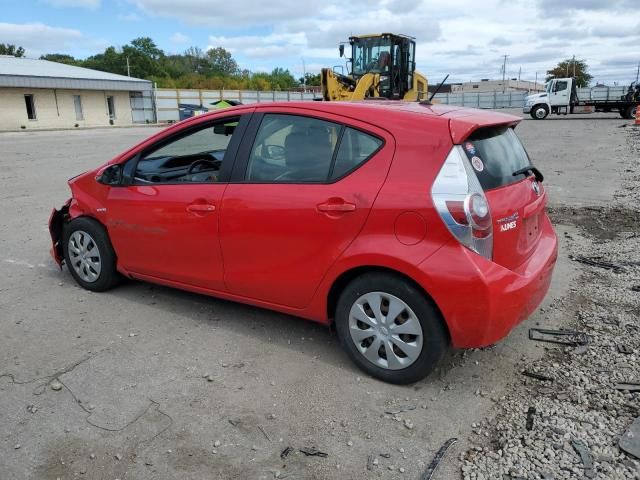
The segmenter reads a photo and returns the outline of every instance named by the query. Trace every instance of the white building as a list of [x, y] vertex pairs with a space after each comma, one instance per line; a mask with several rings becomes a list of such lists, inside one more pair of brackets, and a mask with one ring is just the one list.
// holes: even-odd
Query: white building
[[154, 122], [152, 82], [145, 80], [48, 61], [6, 56], [0, 56], [0, 130], [36, 129], [41, 128], [67, 128], [91, 126], [124, 125], [135, 123]]
[[512, 92], [516, 91], [539, 92], [544, 91], [544, 85], [539, 83], [528, 81], [514, 79], [496, 80], [482, 79], [481, 81], [475, 82], [466, 82], [459, 85], [452, 85], [452, 93], [464, 93], [473, 92], [477, 93], [498, 92]]

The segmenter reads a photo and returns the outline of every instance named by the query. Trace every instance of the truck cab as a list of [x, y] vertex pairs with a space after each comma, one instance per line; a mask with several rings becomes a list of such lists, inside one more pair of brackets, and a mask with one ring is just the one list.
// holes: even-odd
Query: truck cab
[[545, 92], [527, 96], [525, 99], [525, 104], [523, 110], [524, 113], [528, 113], [535, 119], [543, 119], [547, 117], [549, 113], [573, 113], [571, 107], [572, 101], [572, 97], [578, 97], [574, 90], [575, 82], [573, 78], [550, 79], [545, 85]]

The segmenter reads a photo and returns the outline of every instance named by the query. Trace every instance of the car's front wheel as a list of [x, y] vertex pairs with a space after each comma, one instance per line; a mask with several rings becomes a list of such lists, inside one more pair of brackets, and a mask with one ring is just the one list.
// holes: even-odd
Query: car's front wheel
[[355, 278], [342, 292], [336, 310], [336, 329], [342, 345], [350, 357], [362, 370], [386, 382], [401, 384], [413, 383], [425, 377], [437, 366], [449, 345], [448, 335], [441, 315], [429, 299], [416, 286], [399, 276], [385, 273], [373, 272]]
[[534, 106], [530, 113], [531, 117], [536, 120], [540, 120], [544, 119], [548, 116], [549, 112], [548, 108], [544, 105], [537, 105], [535, 106]]
[[70, 272], [78, 284], [86, 289], [94, 291], [105, 291], [114, 286], [119, 279], [116, 267], [116, 257], [104, 227], [98, 221], [85, 217], [79, 217], [66, 224], [64, 230], [64, 250], [65, 262]]

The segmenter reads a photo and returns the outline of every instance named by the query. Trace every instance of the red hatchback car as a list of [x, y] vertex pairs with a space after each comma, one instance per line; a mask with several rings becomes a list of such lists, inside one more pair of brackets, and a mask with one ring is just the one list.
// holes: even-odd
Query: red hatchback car
[[546, 196], [540, 172], [533, 165], [513, 130], [520, 118], [498, 113], [452, 107], [389, 101], [371, 101], [355, 103], [281, 103], [239, 106], [192, 118], [166, 129], [99, 167], [69, 181], [73, 197], [51, 216], [52, 254], [60, 266], [64, 262], [77, 282], [84, 288], [100, 292], [116, 285], [120, 275], [268, 308], [328, 324], [334, 322], [341, 342], [351, 359], [367, 373], [389, 382], [407, 383], [419, 380], [433, 370], [449, 346], [466, 348], [486, 346], [499, 340], [537, 308], [548, 289], [557, 255], [557, 239], [545, 210]]

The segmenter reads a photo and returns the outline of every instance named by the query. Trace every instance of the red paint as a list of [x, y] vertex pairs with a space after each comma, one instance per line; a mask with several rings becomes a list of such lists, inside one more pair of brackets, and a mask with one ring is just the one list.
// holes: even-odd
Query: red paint
[[[354, 268], [372, 267], [392, 269], [415, 280], [434, 301], [445, 318], [454, 347], [477, 347], [496, 342], [536, 309], [547, 291], [557, 254], [557, 239], [544, 209], [547, 197], [543, 189], [539, 199], [531, 187], [531, 179], [486, 192], [494, 225], [494, 256], [492, 262], [472, 252], [452, 237], [434, 208], [430, 195], [432, 184], [453, 144], [463, 142], [477, 127], [517, 123], [518, 117], [438, 105], [426, 106], [413, 103], [372, 101], [359, 103], [307, 102], [234, 107], [186, 120], [164, 130], [107, 163], [122, 163], [148, 147], [193, 125], [239, 113], [272, 112], [314, 116], [367, 131], [384, 140], [384, 145], [371, 159], [349, 175], [332, 184], [266, 184], [232, 183], [108, 187], [94, 180], [104, 166], [69, 181], [73, 196], [68, 217], [92, 216], [106, 226], [117, 255], [119, 271], [131, 277], [269, 308], [325, 323], [331, 320], [327, 305], [330, 289], [338, 277]], [[517, 212], [517, 227], [501, 233], [499, 220]]]

